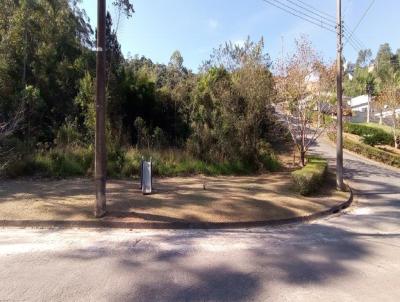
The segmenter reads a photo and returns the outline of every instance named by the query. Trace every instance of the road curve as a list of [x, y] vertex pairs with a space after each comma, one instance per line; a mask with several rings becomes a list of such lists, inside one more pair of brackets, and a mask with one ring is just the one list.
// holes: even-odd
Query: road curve
[[[216, 301], [400, 301], [400, 172], [380, 165], [351, 154], [345, 153], [345, 173], [355, 191], [355, 205], [344, 213], [312, 223], [278, 228], [259, 228], [244, 230], [194, 230], [164, 231], [17, 229], [9, 228], [0, 230], [0, 301]], [[333, 160], [334, 148], [323, 140], [314, 149]]]

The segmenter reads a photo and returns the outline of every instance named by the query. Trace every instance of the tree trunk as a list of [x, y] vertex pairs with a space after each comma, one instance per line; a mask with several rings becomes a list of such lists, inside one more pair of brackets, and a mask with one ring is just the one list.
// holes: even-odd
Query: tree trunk
[[305, 156], [306, 152], [305, 151], [301, 151], [300, 153], [301, 163], [304, 168], [305, 165]]

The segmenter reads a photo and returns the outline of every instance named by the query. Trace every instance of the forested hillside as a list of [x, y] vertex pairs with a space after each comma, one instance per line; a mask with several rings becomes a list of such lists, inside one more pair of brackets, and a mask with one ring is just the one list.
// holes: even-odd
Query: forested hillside
[[348, 62], [345, 72], [346, 76], [344, 80], [344, 94], [351, 97], [367, 94], [367, 87], [373, 95], [377, 95], [385, 89], [385, 85], [393, 79], [400, 71], [400, 48], [395, 53], [387, 42], [379, 46], [379, 48], [375, 56], [375, 58], [370, 48], [359, 51], [357, 59], [355, 63]]
[[[243, 46], [227, 43], [214, 50], [201, 67], [199, 73], [194, 73], [184, 66], [184, 60], [179, 51], [175, 51], [167, 65], [155, 63], [145, 57], [123, 57], [111, 16], [107, 13], [107, 144], [110, 175], [130, 176], [136, 173], [136, 166], [142, 154], [158, 156], [160, 174], [168, 174], [166, 170], [173, 170], [172, 174], [181, 172], [244, 172], [276, 167], [272, 145], [285, 139], [285, 132], [275, 119], [271, 104], [275, 99], [274, 80], [270, 70], [271, 62], [264, 49], [264, 40], [253, 42], [249, 38]], [[0, 2], [0, 121], [3, 132], [0, 136], [1, 158], [1, 173], [8, 176], [31, 175], [59, 176], [78, 175], [91, 175], [93, 167], [93, 148], [95, 117], [94, 98], [95, 56], [95, 30], [91, 27], [85, 14], [75, 1], [61, 0], [22, 1], [6, 0]], [[178, 169], [178, 163], [189, 159], [198, 162], [198, 166]], [[161, 162], [167, 165], [162, 173]]]

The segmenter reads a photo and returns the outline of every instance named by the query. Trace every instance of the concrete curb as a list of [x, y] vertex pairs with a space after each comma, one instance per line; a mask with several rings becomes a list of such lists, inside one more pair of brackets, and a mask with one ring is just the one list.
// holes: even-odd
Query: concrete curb
[[346, 185], [350, 195], [347, 201], [323, 211], [317, 212], [310, 215], [296, 217], [284, 219], [261, 221], [235, 222], [187, 222], [183, 221], [171, 222], [129, 222], [104, 220], [84, 221], [67, 221], [53, 220], [49, 221], [39, 220], [0, 220], [0, 227], [23, 227], [46, 228], [109, 228], [142, 229], [229, 229], [242, 228], [265, 227], [270, 227], [310, 222], [319, 219], [335, 214], [349, 207], [353, 201], [353, 192], [350, 186]]

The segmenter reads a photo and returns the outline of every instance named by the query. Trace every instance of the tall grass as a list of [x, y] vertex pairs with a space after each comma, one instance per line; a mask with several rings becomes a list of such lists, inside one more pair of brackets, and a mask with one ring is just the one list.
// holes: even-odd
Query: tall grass
[[85, 176], [91, 174], [93, 163], [93, 151], [89, 148], [74, 147], [64, 150], [58, 149], [54, 149], [47, 151], [41, 151], [31, 155], [25, 155], [12, 162], [7, 165], [2, 173], [5, 176], [13, 178], [17, 177], [26, 176], [53, 177], [62, 177]]
[[[107, 173], [110, 178], [138, 177], [142, 157], [147, 160], [151, 158], [153, 162], [153, 172], [155, 176], [182, 176], [195, 174], [214, 175], [242, 175], [251, 174], [263, 171], [275, 171], [280, 168], [280, 164], [276, 156], [272, 152], [266, 153], [262, 153], [259, 164], [248, 163], [241, 161], [208, 162], [197, 159], [184, 150], [176, 149], [154, 150], [139, 150], [135, 148], [109, 150], [107, 156]], [[26, 155], [12, 162], [1, 172], [2, 176], [13, 178], [25, 176], [50, 177], [92, 177], [94, 168], [94, 155], [93, 148], [76, 147], [58, 148], [47, 151], [41, 151], [31, 155]]]

